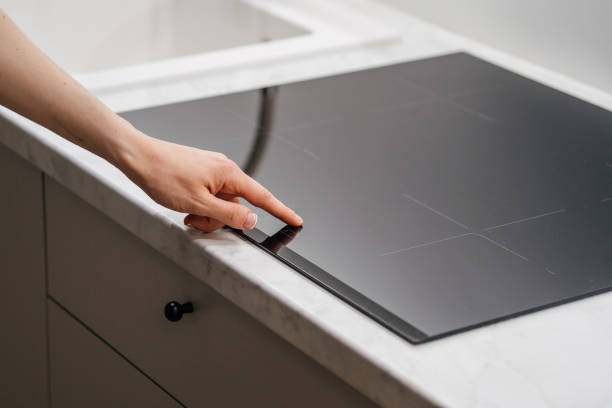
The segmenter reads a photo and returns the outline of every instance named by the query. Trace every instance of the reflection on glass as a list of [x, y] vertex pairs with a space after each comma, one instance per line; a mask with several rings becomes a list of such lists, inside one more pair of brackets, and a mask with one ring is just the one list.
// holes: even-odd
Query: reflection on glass
[[263, 157], [271, 135], [272, 131], [277, 91], [278, 91], [278, 86], [260, 89], [260, 102], [257, 126], [255, 132], [255, 139], [248, 156], [244, 168], [245, 173], [253, 177]]
[[302, 227], [294, 227], [287, 225], [273, 235], [265, 239], [261, 244], [265, 248], [274, 253], [278, 253], [281, 248], [289, 244], [297, 235], [302, 229]]

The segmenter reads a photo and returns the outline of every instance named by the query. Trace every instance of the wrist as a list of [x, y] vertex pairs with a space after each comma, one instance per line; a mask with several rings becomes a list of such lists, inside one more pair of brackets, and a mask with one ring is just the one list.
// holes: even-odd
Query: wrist
[[104, 157], [108, 161], [134, 181], [138, 183], [142, 177], [142, 165], [150, 161], [148, 157], [148, 152], [151, 148], [153, 138], [146, 135], [139, 131], [126, 121], [121, 118], [122, 123], [115, 135], [112, 137]]

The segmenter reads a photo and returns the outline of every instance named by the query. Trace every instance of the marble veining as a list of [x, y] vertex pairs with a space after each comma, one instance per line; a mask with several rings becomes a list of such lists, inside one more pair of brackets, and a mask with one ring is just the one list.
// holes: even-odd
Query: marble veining
[[[399, 407], [435, 404], [458, 407], [573, 407], [578, 406], [603, 407], [612, 405], [612, 354], [608, 352], [612, 329], [612, 293], [600, 295], [417, 346], [407, 343], [283, 264], [225, 230], [205, 235], [182, 226], [183, 215], [160, 207], [110, 164], [3, 107], [0, 111], [0, 142], [8, 147], [224, 296], [382, 406]], [[612, 105], [612, 96], [495, 50], [456, 36], [370, 1], [356, 0], [344, 3], [372, 18], [381, 18], [402, 33], [402, 41], [364, 47], [357, 46], [337, 53], [304, 56], [296, 59], [255, 66], [245, 66], [200, 77], [194, 76], [101, 93], [100, 97], [116, 110], [129, 109], [242, 90], [408, 60], [461, 49], [609, 109]]]

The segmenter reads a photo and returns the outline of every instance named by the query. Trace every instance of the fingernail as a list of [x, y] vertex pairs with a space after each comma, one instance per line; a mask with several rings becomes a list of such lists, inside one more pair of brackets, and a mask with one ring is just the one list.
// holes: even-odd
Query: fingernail
[[303, 221], [302, 217], [297, 214], [296, 215], [299, 220], [300, 225], [304, 224], [303, 223]]
[[254, 228], [257, 222], [257, 216], [255, 213], [251, 212], [252, 213], [249, 213], [243, 225], [243, 229], [248, 230]]

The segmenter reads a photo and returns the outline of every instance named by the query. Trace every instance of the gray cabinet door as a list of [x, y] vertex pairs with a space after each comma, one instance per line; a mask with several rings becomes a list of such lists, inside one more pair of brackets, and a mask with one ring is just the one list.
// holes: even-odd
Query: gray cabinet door
[[46, 293], [44, 251], [43, 191], [42, 174], [30, 164], [0, 144], [0, 309], [2, 313], [2, 329], [0, 329], [0, 407], [46, 407], [48, 403], [46, 353]]
[[176, 408], [181, 407], [172, 397], [158, 387], [149, 379], [53, 302], [49, 300], [49, 321], [51, 406], [59, 408], [86, 408], [127, 407]]
[[[49, 292], [51, 296], [187, 406], [260, 407], [373, 407], [373, 403], [337, 377], [190, 274], [181, 269], [140, 240], [56, 183], [47, 182], [46, 195], [47, 208]], [[168, 322], [163, 315], [164, 305], [171, 300], [193, 302], [195, 311], [176, 322]]]

